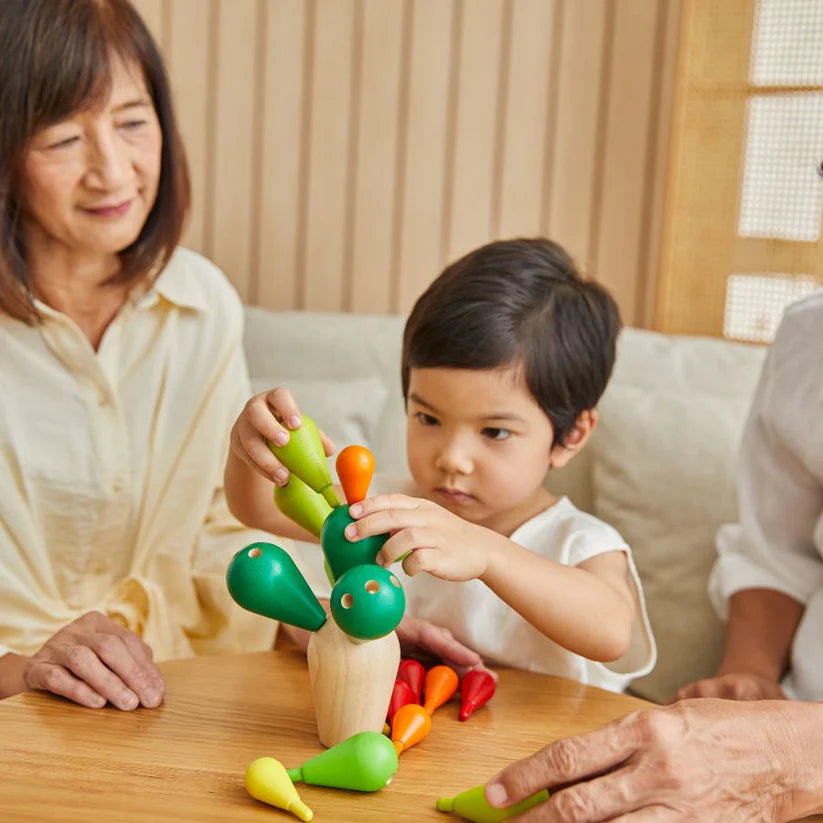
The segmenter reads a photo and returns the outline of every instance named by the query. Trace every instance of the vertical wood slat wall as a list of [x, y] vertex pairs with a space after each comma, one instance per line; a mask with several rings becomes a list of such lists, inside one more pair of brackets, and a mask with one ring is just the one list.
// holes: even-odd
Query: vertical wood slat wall
[[650, 325], [653, 320], [670, 118], [681, 0], [132, 0], [159, 41], [167, 60], [192, 171], [194, 207], [185, 243], [209, 256], [227, 273], [245, 301], [275, 308], [403, 314], [445, 263], [492, 238], [544, 234], [564, 244], [584, 269], [611, 288], [629, 325]]

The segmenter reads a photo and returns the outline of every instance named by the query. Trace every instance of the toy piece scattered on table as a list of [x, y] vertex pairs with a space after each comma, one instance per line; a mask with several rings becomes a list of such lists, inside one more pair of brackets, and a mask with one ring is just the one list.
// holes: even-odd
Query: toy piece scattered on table
[[408, 658], [403, 658], [400, 663], [398, 669], [397, 677], [407, 683], [410, 687], [414, 695], [414, 701], [420, 704], [425, 674], [425, 669], [422, 663], [414, 659]]
[[513, 818], [546, 801], [549, 795], [547, 790], [543, 790], [510, 807], [503, 809], [490, 806], [485, 799], [484, 791], [485, 785], [481, 785], [460, 793], [454, 797], [445, 797], [437, 800], [437, 810], [445, 812], [453, 812], [474, 823], [499, 823]]
[[301, 767], [287, 770], [288, 777], [295, 782], [304, 782], [309, 784], [367, 792], [376, 792], [388, 785], [396, 774], [398, 766], [398, 757], [394, 745], [383, 734], [364, 730], [307, 761]]
[[319, 538], [321, 533], [322, 527], [332, 508], [325, 498], [315, 492], [306, 484], [295, 475], [290, 475], [288, 483], [284, 486], [275, 485], [273, 495], [275, 503], [278, 509], [289, 518]]
[[374, 458], [370, 450], [360, 445], [352, 445], [342, 449], [336, 460], [335, 467], [348, 504], [350, 505], [363, 500], [367, 497], [369, 486], [374, 474], [375, 464]]
[[425, 676], [423, 694], [424, 699], [423, 706], [429, 714], [433, 714], [435, 710], [448, 701], [456, 693], [459, 682], [458, 676], [453, 669], [445, 665], [437, 665], [428, 670]]
[[297, 429], [289, 431], [289, 441], [283, 446], [279, 446], [267, 440], [268, 446], [281, 463], [315, 492], [323, 496], [331, 507], [340, 506], [340, 501], [333, 488], [332, 480], [325, 453], [316, 424], [308, 415], [302, 414], [302, 425]]
[[249, 611], [311, 631], [317, 631], [326, 621], [327, 615], [306, 581], [287, 552], [277, 545], [264, 542], [257, 542], [245, 547], [235, 554], [227, 569], [227, 585], [232, 598], [241, 606]]
[[459, 721], [466, 721], [474, 711], [487, 703], [495, 693], [496, 685], [494, 678], [488, 671], [480, 670], [470, 670], [463, 676], [460, 687], [461, 699], [461, 705], [458, 715]]
[[414, 694], [408, 684], [404, 681], [397, 678], [395, 683], [390, 700], [386, 719], [390, 722], [398, 709], [405, 705], [415, 703]]
[[398, 755], [407, 750], [428, 736], [431, 730], [431, 716], [423, 707], [415, 703], [410, 703], [399, 708], [392, 719], [391, 728], [391, 738]]
[[253, 798], [290, 812], [303, 821], [311, 821], [313, 817], [313, 812], [300, 798], [298, 793], [282, 764], [274, 758], [268, 757], [261, 757], [252, 762], [246, 769], [244, 780], [245, 786], [248, 792]]

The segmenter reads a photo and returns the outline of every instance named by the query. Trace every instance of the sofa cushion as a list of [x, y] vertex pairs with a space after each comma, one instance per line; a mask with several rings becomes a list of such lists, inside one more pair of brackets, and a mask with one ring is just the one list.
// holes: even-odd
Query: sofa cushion
[[632, 683], [632, 691], [649, 699], [663, 702], [681, 685], [714, 672], [722, 651], [723, 629], [707, 597], [707, 580], [715, 557], [715, 534], [721, 523], [736, 519], [736, 454], [750, 401], [765, 350], [716, 340], [668, 336], [628, 329], [621, 336], [616, 372], [600, 404], [600, 424], [590, 445], [592, 464], [593, 513], [618, 529], [631, 546], [643, 585], [652, 626], [658, 643], [658, 663], [653, 673]]

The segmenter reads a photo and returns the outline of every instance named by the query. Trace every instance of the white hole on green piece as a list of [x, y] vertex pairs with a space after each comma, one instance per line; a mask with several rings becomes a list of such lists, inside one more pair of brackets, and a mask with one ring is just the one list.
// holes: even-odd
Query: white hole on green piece
[[392, 576], [391, 574], [390, 579], [391, 584], [400, 589], [401, 585], [398, 579], [393, 575]]
[[353, 606], [354, 602], [354, 598], [349, 592], [341, 596], [341, 606], [345, 609], [349, 609]]
[[248, 554], [249, 554], [249, 557], [254, 558], [261, 556], [262, 552], [262, 551], [259, 547], [255, 547], [250, 550]]
[[365, 590], [370, 594], [375, 594], [379, 592], [380, 587], [379, 583], [375, 580], [368, 580], [365, 585]]

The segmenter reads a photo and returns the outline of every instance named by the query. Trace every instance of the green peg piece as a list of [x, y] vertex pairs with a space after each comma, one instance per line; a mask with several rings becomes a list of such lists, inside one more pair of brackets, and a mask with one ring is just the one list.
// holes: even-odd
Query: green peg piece
[[226, 576], [228, 589], [233, 599], [242, 607], [252, 612], [314, 632], [325, 623], [326, 613], [288, 553], [279, 546], [264, 542], [257, 542], [249, 545], [236, 553], [229, 565]]
[[276, 506], [286, 516], [319, 538], [323, 524], [332, 509], [326, 499], [314, 491], [295, 475], [291, 473], [288, 483], [284, 486], [275, 485], [273, 495]]
[[302, 424], [297, 430], [289, 430], [289, 442], [283, 446], [278, 446], [267, 440], [269, 448], [285, 467], [316, 492], [322, 495], [332, 508], [341, 504], [333, 488], [331, 475], [317, 426], [311, 418], [304, 414], [302, 418]]
[[453, 812], [474, 823], [499, 823], [513, 818], [546, 801], [549, 796], [547, 789], [540, 791], [512, 806], [503, 809], [490, 806], [485, 799], [484, 791], [485, 785], [481, 785], [460, 793], [454, 797], [440, 798], [437, 802], [437, 810], [445, 812]]
[[366, 640], [382, 637], [393, 631], [402, 619], [405, 607], [405, 595], [401, 584], [392, 572], [375, 564], [366, 564], [353, 567], [340, 576], [332, 590], [330, 601], [333, 618], [342, 631], [354, 638]]
[[343, 532], [349, 524], [356, 522], [349, 514], [347, 504], [334, 508], [323, 524], [320, 536], [321, 546], [336, 581], [351, 568], [363, 564], [373, 564], [379, 551], [390, 536], [389, 533], [371, 536], [355, 541], [348, 540]]
[[307, 761], [299, 768], [288, 769], [288, 775], [294, 782], [366, 792], [376, 792], [390, 783], [398, 769], [398, 757], [393, 743], [380, 732], [364, 731], [358, 733]]

